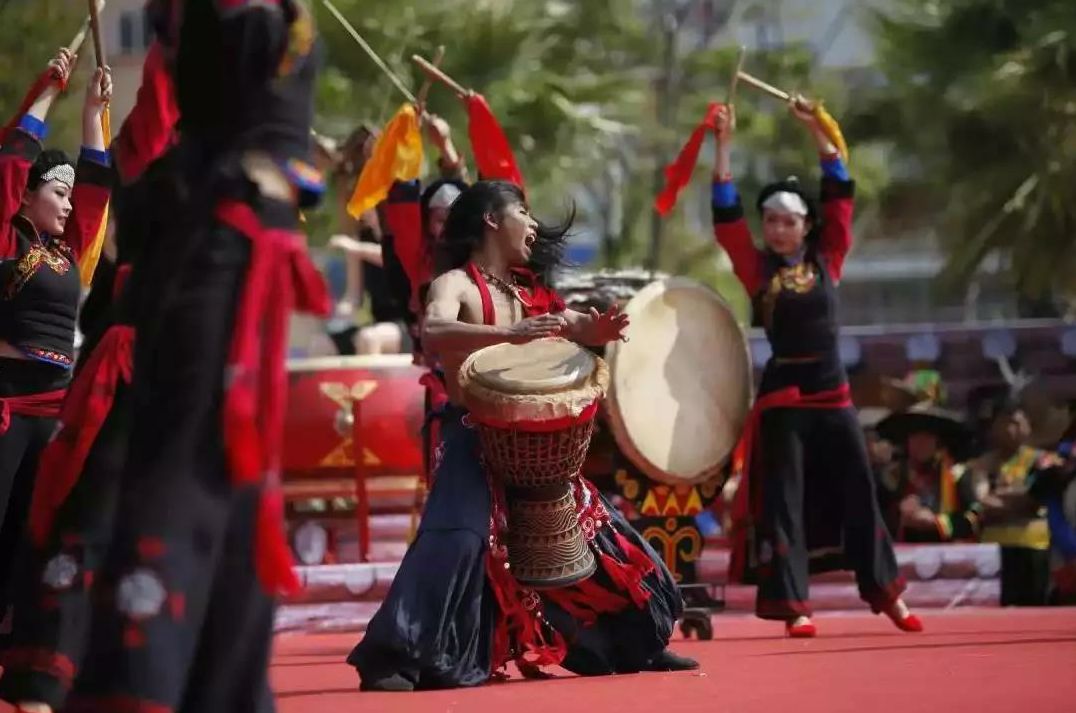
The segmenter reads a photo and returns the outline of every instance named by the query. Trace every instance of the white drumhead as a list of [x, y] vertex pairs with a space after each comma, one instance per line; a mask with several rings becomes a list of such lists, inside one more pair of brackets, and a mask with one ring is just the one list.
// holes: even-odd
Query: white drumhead
[[573, 389], [586, 383], [594, 372], [597, 360], [593, 354], [573, 343], [562, 339], [543, 339], [521, 345], [501, 344], [481, 350], [467, 365], [469, 377], [486, 388], [505, 394], [544, 394]]
[[612, 344], [606, 354], [612, 375], [608, 404], [610, 423], [619, 447], [643, 473], [655, 480], [673, 485], [704, 482], [718, 473], [738, 442], [751, 405], [752, 371], [746, 338], [727, 304], [716, 292], [686, 278], [673, 278], [652, 283], [638, 293], [625, 308], [631, 322], [627, 332], [629, 342]]

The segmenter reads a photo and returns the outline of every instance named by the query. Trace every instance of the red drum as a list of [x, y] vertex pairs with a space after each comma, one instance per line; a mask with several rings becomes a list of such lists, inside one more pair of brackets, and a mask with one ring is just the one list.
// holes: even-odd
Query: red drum
[[283, 468], [285, 481], [340, 475], [340, 471], [353, 472], [352, 443], [352, 401], [361, 400], [361, 436], [367, 477], [394, 475], [420, 476], [423, 471], [421, 430], [424, 416], [424, 387], [418, 383], [423, 370], [411, 364], [411, 356], [402, 354], [290, 360], [288, 364], [289, 392], [283, 449]]

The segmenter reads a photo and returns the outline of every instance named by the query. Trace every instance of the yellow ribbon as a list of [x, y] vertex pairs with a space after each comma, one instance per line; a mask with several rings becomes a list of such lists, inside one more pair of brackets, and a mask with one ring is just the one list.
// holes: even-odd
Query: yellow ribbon
[[[103, 249], [107, 231], [109, 206], [106, 202], [97, 234], [92, 242], [84, 251], [79, 260], [79, 268], [81, 283], [85, 288], [90, 286]], [[110, 147], [111, 141], [110, 116], [109, 107], [106, 105], [102, 114], [101, 120], [106, 150]]]
[[385, 127], [374, 147], [371, 157], [364, 166], [347, 206], [348, 213], [356, 219], [385, 199], [394, 181], [409, 181], [419, 178], [423, 156], [423, 150], [418, 118], [414, 106], [405, 103]]

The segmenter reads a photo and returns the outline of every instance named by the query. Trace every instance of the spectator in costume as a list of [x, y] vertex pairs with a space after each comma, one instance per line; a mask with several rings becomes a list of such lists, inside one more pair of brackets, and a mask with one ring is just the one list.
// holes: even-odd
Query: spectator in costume
[[978, 540], [981, 522], [973, 481], [964, 465], [957, 461], [965, 451], [970, 435], [958, 414], [924, 403], [883, 419], [878, 425], [878, 433], [887, 440], [903, 447], [905, 455], [896, 466], [883, 474], [879, 482], [879, 499], [892, 535], [896, 540], [908, 542], [947, 542], [957, 540]]
[[1030, 422], [1022, 405], [1006, 388], [979, 411], [986, 414], [988, 451], [967, 464], [975, 480], [983, 518], [982, 541], [1000, 544], [1002, 561], [1002, 605], [1040, 605], [1045, 603], [1049, 576], [1049, 530], [1044, 512], [1030, 491], [1035, 466], [1044, 453], [1030, 445], [1031, 435]]

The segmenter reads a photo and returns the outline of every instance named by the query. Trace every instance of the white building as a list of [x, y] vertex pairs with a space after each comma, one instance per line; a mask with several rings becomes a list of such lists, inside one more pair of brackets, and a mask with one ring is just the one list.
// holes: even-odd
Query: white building
[[106, 57], [113, 71], [114, 93], [111, 109], [113, 132], [117, 131], [134, 104], [136, 94], [141, 81], [141, 73], [146, 51], [153, 39], [144, 11], [145, 0], [110, 0], [101, 14], [102, 36]]

